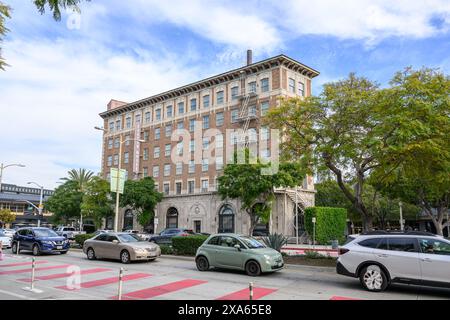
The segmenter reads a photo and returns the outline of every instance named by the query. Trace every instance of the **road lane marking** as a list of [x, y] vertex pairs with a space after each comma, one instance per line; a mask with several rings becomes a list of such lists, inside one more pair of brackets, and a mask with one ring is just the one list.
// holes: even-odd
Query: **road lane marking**
[[[54, 274], [50, 275], [42, 276], [35, 277], [36, 280], [51, 280], [55, 279], [66, 278], [77, 274], [72, 272], [71, 272], [69, 273]], [[81, 270], [80, 275], [85, 275], [110, 271], [113, 269], [99, 268], [93, 268], [95, 269], [91, 269]], [[30, 282], [31, 280], [27, 278], [23, 278], [25, 279], [18, 279], [18, 281], [26, 282]]]
[[[27, 266], [32, 264], [32, 263], [31, 259], [29, 262], [16, 263], [1, 265], [0, 264], [0, 268], [14, 267], [21, 266]], [[48, 261], [44, 261], [38, 260], [40, 261], [36, 261], [35, 264], [41, 264], [48, 263]]]
[[352, 298], [348, 297], [338, 296], [332, 296], [334, 297], [330, 298], [330, 300], [337, 300], [341, 301], [352, 300], [363, 300], [361, 299]]
[[[184, 289], [203, 284], [208, 282], [206, 281], [190, 279], [174, 282], [163, 285], [153, 287], [123, 294], [122, 299], [124, 300], [143, 299], [147, 299], [166, 294]], [[109, 298], [112, 299], [117, 299], [117, 296]]]
[[26, 296], [13, 293], [9, 291], [5, 291], [0, 289], [0, 293], [11, 296], [17, 298], [25, 300], [37, 300], [33, 298], [31, 298]]
[[[28, 273], [32, 271], [32, 269], [30, 268], [28, 269], [12, 270], [4, 271], [0, 272], [0, 275], [8, 275], [13, 274]], [[41, 271], [57, 269], [66, 268], [70, 266], [72, 266], [68, 264], [63, 264], [65, 265], [61, 265], [45, 267], [35, 268], [35, 270], [36, 272]]]
[[[116, 283], [119, 281], [118, 276], [114, 277], [108, 278], [103, 279], [85, 282], [80, 284], [81, 289], [82, 288], [89, 288], [107, 285]], [[136, 274], [124, 275], [123, 277], [123, 281], [128, 281], [140, 279], [153, 276], [151, 274], [143, 273], [134, 273]], [[54, 288], [70, 291], [79, 290], [77, 289], [72, 289], [67, 286], [58, 286]]]
[[[249, 300], [249, 297], [250, 293], [249, 288], [247, 288], [242, 290], [234, 292], [230, 294], [218, 298], [215, 300]], [[254, 289], [253, 287], [253, 300], [257, 300], [274, 292], [278, 290], [276, 289], [272, 289], [259, 287], [255, 287]]]

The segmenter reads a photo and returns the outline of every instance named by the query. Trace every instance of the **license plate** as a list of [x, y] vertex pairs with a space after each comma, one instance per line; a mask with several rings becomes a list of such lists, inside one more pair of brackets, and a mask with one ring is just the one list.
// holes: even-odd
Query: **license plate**
[[62, 246], [57, 246], [56, 248], [57, 250], [61, 250], [62, 248]]

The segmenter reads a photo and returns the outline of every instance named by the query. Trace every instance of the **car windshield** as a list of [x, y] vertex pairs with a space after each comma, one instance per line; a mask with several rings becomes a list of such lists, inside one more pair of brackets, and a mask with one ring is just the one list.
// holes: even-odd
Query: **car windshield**
[[251, 237], [240, 237], [239, 240], [241, 240], [248, 248], [253, 249], [265, 248], [265, 245], [260, 242], [257, 240]]
[[37, 237], [58, 237], [58, 236], [53, 230], [47, 229], [33, 229], [34, 233], [36, 236]]
[[6, 236], [4, 232], [2, 231], [0, 231], [0, 237], [5, 237]]
[[117, 235], [121, 242], [125, 243], [138, 242], [143, 241], [139, 237], [134, 234], [121, 234]]

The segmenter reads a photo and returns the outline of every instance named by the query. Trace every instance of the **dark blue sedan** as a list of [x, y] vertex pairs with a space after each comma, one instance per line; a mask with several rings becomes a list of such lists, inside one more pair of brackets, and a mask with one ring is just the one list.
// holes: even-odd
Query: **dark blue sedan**
[[20, 228], [14, 235], [12, 243], [12, 251], [15, 255], [19, 251], [32, 251], [33, 255], [37, 256], [43, 253], [51, 253], [58, 252], [62, 254], [66, 254], [70, 247], [70, 243], [65, 237], [57, 235], [53, 230], [46, 228], [38, 228], [31, 227], [27, 228]]

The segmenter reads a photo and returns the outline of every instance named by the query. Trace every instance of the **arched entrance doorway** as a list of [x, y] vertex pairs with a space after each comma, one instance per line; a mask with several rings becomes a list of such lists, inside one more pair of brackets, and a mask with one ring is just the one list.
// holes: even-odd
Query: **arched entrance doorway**
[[133, 223], [134, 217], [133, 213], [131, 209], [129, 209], [125, 211], [123, 225], [123, 230], [132, 230], [133, 228]]
[[235, 232], [234, 223], [235, 218], [235, 214], [231, 206], [229, 205], [226, 205], [222, 206], [219, 212], [219, 226], [218, 233], [233, 233]]
[[172, 207], [170, 208], [169, 208], [167, 212], [166, 223], [166, 228], [178, 228], [178, 211], [176, 208]]

